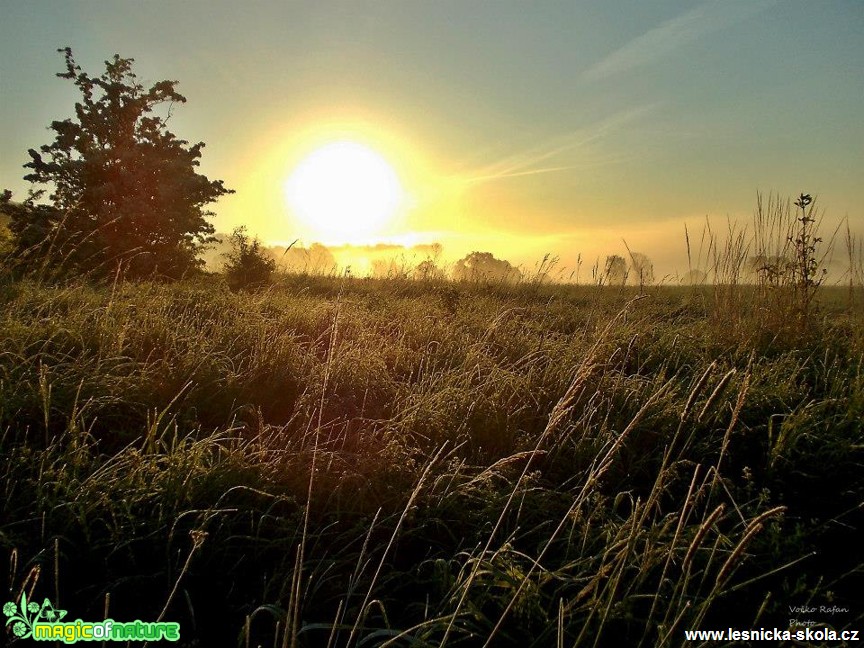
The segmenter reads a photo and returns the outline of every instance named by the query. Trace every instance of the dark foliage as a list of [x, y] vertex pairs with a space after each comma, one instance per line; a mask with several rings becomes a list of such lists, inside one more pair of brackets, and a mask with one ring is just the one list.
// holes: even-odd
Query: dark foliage
[[453, 269], [453, 276], [458, 281], [491, 282], [517, 282], [521, 277], [520, 271], [505, 260], [498, 259], [488, 252], [480, 252], [476, 251], [457, 261]]
[[237, 227], [231, 235], [231, 251], [225, 254], [227, 262], [225, 269], [228, 282], [232, 290], [254, 289], [263, 287], [270, 283], [271, 277], [276, 268], [276, 262], [266, 254], [257, 238], [251, 239], [246, 233], [245, 227]]
[[[24, 166], [32, 171], [24, 177], [33, 184], [50, 186], [50, 205], [36, 204], [43, 192], [37, 191], [10, 212], [17, 248], [31, 267], [45, 267], [47, 261], [72, 272], [86, 272], [98, 277], [120, 273], [132, 278], [159, 276], [177, 278], [200, 266], [196, 255], [214, 233], [205, 206], [232, 190], [196, 172], [204, 143], [190, 145], [166, 129], [171, 107], [187, 100], [175, 90], [176, 81], [159, 81], [146, 90], [132, 70], [133, 60], [114, 55], [101, 76], [93, 77], [77, 66], [70, 48], [63, 49], [66, 70], [56, 76], [72, 81], [81, 94], [81, 100], [75, 104], [75, 118], [51, 122], [55, 142], [28, 151], [32, 160]], [[156, 110], [167, 105], [166, 116], [160, 116]]]

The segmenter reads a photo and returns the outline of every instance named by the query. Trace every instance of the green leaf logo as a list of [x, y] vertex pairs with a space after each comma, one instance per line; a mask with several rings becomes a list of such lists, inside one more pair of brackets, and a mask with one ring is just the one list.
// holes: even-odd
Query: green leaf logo
[[33, 627], [40, 619], [50, 622], [56, 622], [61, 620], [66, 616], [67, 611], [54, 608], [53, 604], [46, 598], [41, 605], [33, 601], [28, 601], [25, 591], [17, 605], [14, 601], [6, 602], [3, 606], [3, 612], [7, 619], [5, 624], [8, 628], [11, 624], [12, 633], [17, 637], [23, 639], [31, 637]]
[[[22, 593], [18, 606], [13, 602], [7, 602], [3, 607], [3, 611], [7, 618], [6, 626], [12, 626], [12, 631], [15, 636], [21, 638], [29, 638], [32, 633], [32, 625], [39, 617], [39, 613], [40, 609], [38, 604], [28, 603], [26, 593]], [[35, 614], [35, 618], [31, 618], [31, 614]]]

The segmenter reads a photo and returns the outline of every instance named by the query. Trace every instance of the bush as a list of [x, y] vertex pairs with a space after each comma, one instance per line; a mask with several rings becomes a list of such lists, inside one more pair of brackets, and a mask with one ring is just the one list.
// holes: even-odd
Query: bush
[[225, 270], [229, 287], [233, 290], [244, 290], [257, 289], [268, 285], [276, 268], [276, 262], [262, 250], [260, 241], [256, 238], [250, 239], [244, 227], [239, 227], [234, 229], [231, 236], [231, 251], [225, 254], [227, 261]]

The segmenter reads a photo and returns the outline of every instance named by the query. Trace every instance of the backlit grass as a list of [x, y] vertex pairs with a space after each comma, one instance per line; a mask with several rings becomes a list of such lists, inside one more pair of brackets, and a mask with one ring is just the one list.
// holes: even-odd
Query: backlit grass
[[21, 281], [0, 284], [0, 485], [0, 546], [9, 558], [12, 595], [23, 587], [84, 619], [176, 620], [186, 645], [433, 646], [679, 645], [685, 628], [788, 627], [790, 605], [839, 605], [849, 612], [819, 619], [838, 627], [861, 627], [860, 575], [864, 554], [858, 547], [864, 498], [864, 355], [861, 314], [849, 309], [846, 293], [823, 291], [805, 325], [777, 315], [777, 305], [749, 286], [635, 289], [535, 285], [503, 286], [285, 276], [266, 292], [231, 293], [214, 277], [180, 284], [50, 285]]

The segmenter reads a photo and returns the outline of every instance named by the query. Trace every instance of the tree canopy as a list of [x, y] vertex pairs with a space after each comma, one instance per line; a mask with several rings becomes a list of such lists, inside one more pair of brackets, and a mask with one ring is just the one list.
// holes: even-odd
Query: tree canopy
[[175, 90], [176, 81], [159, 81], [147, 89], [132, 70], [133, 59], [116, 56], [105, 62], [105, 72], [99, 77], [89, 75], [75, 61], [71, 48], [64, 48], [65, 70], [56, 76], [70, 80], [81, 93], [81, 100], [74, 105], [75, 118], [52, 122], [53, 143], [29, 150], [31, 161], [24, 166], [32, 171], [23, 178], [38, 187], [50, 187], [49, 204], [36, 204], [46, 189], [32, 190], [29, 198], [12, 209], [10, 228], [15, 236], [17, 248], [25, 259], [63, 263], [70, 270], [106, 275], [120, 271], [128, 277], [179, 277], [200, 266], [197, 254], [214, 233], [206, 206], [225, 194], [234, 193], [219, 180], [212, 181], [197, 171], [204, 143], [190, 144], [171, 133], [166, 126], [173, 106], [187, 100]]
[[653, 284], [655, 280], [654, 269], [654, 265], [648, 256], [643, 253], [637, 252], [630, 252], [630, 274], [634, 282], [641, 286]]
[[627, 270], [627, 264], [624, 258], [619, 255], [611, 255], [606, 257], [604, 273], [603, 277], [607, 285], [622, 286], [626, 283], [628, 273]]
[[493, 281], [516, 282], [521, 278], [521, 272], [507, 261], [495, 258], [492, 253], [474, 251], [457, 261], [453, 268], [453, 277], [458, 281], [466, 281], [489, 282]]

